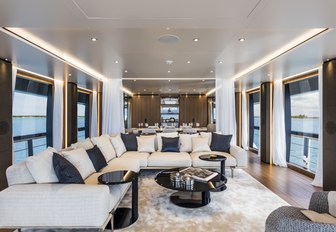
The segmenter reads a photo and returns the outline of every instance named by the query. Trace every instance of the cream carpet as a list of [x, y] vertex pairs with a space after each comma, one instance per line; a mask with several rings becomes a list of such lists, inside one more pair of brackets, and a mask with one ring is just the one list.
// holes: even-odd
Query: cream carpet
[[[270, 213], [275, 209], [281, 206], [288, 204], [244, 171], [237, 169], [234, 178], [228, 177], [227, 189], [222, 192], [211, 192], [211, 202], [206, 206], [194, 209], [189, 209], [176, 206], [170, 202], [169, 195], [175, 191], [160, 186], [154, 182], [155, 172], [151, 171], [143, 172], [139, 186], [139, 218], [136, 223], [130, 227], [117, 231], [144, 232], [170, 232], [177, 231], [181, 232], [212, 231], [245, 231], [264, 231], [265, 220]], [[129, 206], [131, 201], [130, 191], [122, 201], [121, 206]]]

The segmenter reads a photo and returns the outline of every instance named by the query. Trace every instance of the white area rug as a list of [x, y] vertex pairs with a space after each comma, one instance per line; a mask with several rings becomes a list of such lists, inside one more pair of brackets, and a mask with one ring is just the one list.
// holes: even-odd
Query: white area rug
[[[281, 206], [288, 204], [283, 200], [252, 177], [243, 170], [235, 170], [235, 174], [234, 178], [228, 177], [227, 189], [222, 192], [211, 192], [211, 202], [206, 206], [194, 209], [188, 209], [177, 206], [170, 202], [169, 197], [174, 191], [160, 186], [154, 181], [155, 172], [143, 172], [139, 186], [139, 218], [136, 223], [130, 227], [118, 231], [154, 232], [193, 231], [191, 232], [202, 231], [231, 231], [264, 231], [265, 221], [268, 215], [275, 209]], [[125, 197], [121, 204], [123, 206], [130, 206], [131, 196], [129, 192]]]

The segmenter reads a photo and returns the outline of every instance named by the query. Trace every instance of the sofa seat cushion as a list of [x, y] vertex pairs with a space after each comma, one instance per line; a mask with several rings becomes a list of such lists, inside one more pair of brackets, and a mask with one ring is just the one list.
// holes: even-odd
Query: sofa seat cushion
[[187, 167], [191, 166], [191, 158], [189, 154], [185, 152], [153, 152], [148, 158], [148, 167]]
[[120, 170], [131, 170], [137, 172], [141, 171], [140, 170], [140, 161], [136, 159], [130, 158], [118, 158], [110, 161], [107, 166], [100, 171], [102, 173], [103, 173]]
[[147, 167], [147, 160], [149, 156], [149, 153], [145, 152], [129, 151], [127, 152], [126, 152], [119, 158], [127, 158], [138, 159], [140, 162], [140, 166], [143, 167]]
[[229, 154], [224, 152], [212, 151], [210, 152], [198, 152], [192, 153], [190, 154], [192, 161], [192, 166], [195, 167], [220, 167], [220, 162], [208, 161], [206, 161], [199, 159], [199, 156], [204, 155], [208, 155], [213, 154], [226, 156], [227, 158], [225, 162], [225, 166], [235, 166], [237, 165], [236, 160], [233, 156]]

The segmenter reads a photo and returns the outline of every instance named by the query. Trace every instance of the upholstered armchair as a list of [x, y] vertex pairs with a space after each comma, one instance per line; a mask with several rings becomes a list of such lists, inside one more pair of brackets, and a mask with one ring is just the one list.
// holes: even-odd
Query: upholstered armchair
[[[314, 222], [309, 219], [301, 212], [302, 208], [295, 207], [291, 206], [282, 206], [271, 213], [268, 217], [266, 221], [265, 232], [296, 232], [300, 231], [309, 232], [336, 232], [336, 224], [331, 224]], [[330, 192], [314, 192], [310, 200], [309, 209], [318, 213], [329, 213], [328, 194]]]

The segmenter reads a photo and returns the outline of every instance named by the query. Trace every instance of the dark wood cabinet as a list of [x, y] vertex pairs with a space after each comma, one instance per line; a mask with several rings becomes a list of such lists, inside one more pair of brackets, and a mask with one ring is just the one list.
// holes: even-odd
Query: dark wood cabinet
[[193, 122], [196, 127], [196, 123], [200, 123], [200, 126], [203, 127], [207, 126], [208, 122], [208, 114], [207, 97], [203, 95], [199, 96], [200, 95], [191, 95], [187, 96], [183, 95], [185, 96], [180, 96], [180, 114], [179, 116], [180, 120], [180, 124]]
[[138, 127], [138, 124], [141, 123], [145, 124], [147, 121], [148, 125], [153, 125], [156, 123], [160, 123], [161, 120], [160, 115], [160, 97], [158, 96], [133, 96], [131, 100], [131, 127]]

